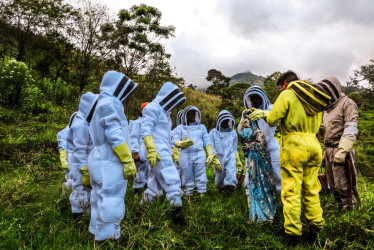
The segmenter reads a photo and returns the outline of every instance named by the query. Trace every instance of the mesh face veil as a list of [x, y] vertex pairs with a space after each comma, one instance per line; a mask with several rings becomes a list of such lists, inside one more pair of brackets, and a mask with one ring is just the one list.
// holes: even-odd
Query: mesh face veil
[[230, 132], [232, 131], [234, 126], [235, 126], [235, 122], [234, 118], [231, 113], [225, 110], [224, 110], [220, 112], [217, 118], [216, 129], [221, 132]]
[[[184, 120], [184, 125], [197, 125], [201, 124], [201, 116], [200, 112], [197, 108], [193, 106], [190, 106], [185, 109], [183, 115], [184, 117], [183, 122]], [[191, 113], [193, 112], [195, 113], [194, 117], [191, 117]], [[189, 118], [191, 119], [188, 119]]]
[[[248, 88], [245, 93], [244, 96], [244, 104], [246, 108], [246, 109], [255, 108], [266, 110], [270, 104], [270, 102], [265, 92], [261, 87], [257, 86], [253, 86], [249, 88]], [[262, 99], [262, 103], [259, 107], [255, 107], [252, 103], [250, 99], [251, 94], [252, 95], [258, 95]]]

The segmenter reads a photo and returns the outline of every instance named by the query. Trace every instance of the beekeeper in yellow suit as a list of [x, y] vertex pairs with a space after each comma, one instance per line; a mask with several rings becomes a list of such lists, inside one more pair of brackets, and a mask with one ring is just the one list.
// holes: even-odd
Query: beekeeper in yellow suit
[[291, 242], [298, 242], [302, 233], [302, 224], [300, 220], [301, 210], [301, 196], [302, 194], [305, 214], [310, 226], [307, 240], [311, 241], [315, 240], [319, 231], [324, 225], [325, 222], [322, 216], [323, 211], [320, 205], [319, 192], [321, 188], [318, 178], [318, 171], [321, 165], [322, 159], [322, 151], [316, 136], [322, 121], [322, 115], [321, 111], [326, 107], [329, 97], [325, 94], [313, 87], [307, 82], [298, 80], [290, 83], [285, 91], [281, 92], [273, 107], [270, 111], [254, 109], [249, 118], [253, 120], [264, 118], [271, 127], [275, 126], [280, 123], [282, 135], [282, 145], [280, 154], [281, 174], [281, 194], [283, 205], [283, 212], [285, 221], [284, 225], [286, 236]]

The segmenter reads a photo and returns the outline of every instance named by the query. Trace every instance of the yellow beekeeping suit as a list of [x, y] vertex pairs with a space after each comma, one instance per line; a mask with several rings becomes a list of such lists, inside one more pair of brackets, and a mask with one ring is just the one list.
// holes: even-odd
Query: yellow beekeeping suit
[[322, 112], [315, 115], [308, 115], [299, 99], [292, 90], [289, 89], [282, 92], [267, 116], [267, 123], [271, 126], [275, 126], [280, 123], [282, 134], [282, 138], [280, 158], [281, 170], [281, 196], [284, 207], [283, 212], [285, 220], [285, 233], [298, 236], [302, 234], [302, 225], [300, 220], [301, 210], [301, 196], [303, 197], [304, 209], [306, 217], [310, 225], [322, 228], [325, 222], [322, 216], [323, 211], [320, 205], [319, 194], [321, 187], [318, 178], [318, 173], [322, 160], [322, 151], [316, 136], [322, 121]]

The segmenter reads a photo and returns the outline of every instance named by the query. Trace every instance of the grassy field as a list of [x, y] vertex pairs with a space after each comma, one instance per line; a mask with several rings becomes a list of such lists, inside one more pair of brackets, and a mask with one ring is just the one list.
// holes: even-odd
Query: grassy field
[[[244, 189], [229, 197], [220, 193], [214, 185], [214, 176], [212, 168], [208, 170], [208, 192], [203, 198], [196, 195], [190, 198], [183, 198], [183, 207], [188, 223], [184, 226], [175, 226], [170, 219], [171, 208], [164, 196], [151, 205], [140, 206], [140, 197], [136, 197], [130, 184], [126, 196], [126, 214], [122, 224], [121, 238], [117, 241], [95, 242], [88, 231], [89, 215], [84, 216], [81, 221], [73, 221], [68, 194], [62, 195], [61, 185], [64, 178], [59, 165], [56, 138], [56, 133], [66, 121], [71, 111], [63, 107], [53, 109], [53, 116], [42, 115], [31, 120], [16, 111], [0, 109], [0, 153], [0, 249], [26, 248], [31, 249], [53, 249], [126, 248], [243, 248], [285, 248], [282, 237], [278, 235], [283, 223], [280, 206], [274, 223], [257, 224], [248, 222], [248, 212]], [[320, 196], [326, 222], [326, 226], [315, 245], [301, 244], [297, 248], [369, 249], [374, 247], [374, 185], [370, 176], [373, 164], [373, 137], [362, 131], [372, 125], [373, 110], [360, 111], [360, 137], [356, 145], [360, 175], [359, 180], [359, 190], [361, 198], [361, 208], [347, 213], [341, 213], [331, 195]], [[304, 234], [308, 229], [305, 218], [302, 217]]]

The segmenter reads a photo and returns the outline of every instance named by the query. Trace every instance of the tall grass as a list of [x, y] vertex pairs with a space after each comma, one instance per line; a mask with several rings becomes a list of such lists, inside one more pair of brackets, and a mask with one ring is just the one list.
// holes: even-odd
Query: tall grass
[[[59, 164], [55, 133], [64, 127], [72, 110], [53, 107], [54, 111], [50, 116], [30, 119], [21, 113], [0, 108], [0, 200], [0, 249], [38, 249], [143, 248], [147, 249], [192, 248], [256, 248], [268, 248], [272, 249], [287, 248], [280, 234], [283, 222], [282, 208], [279, 207], [274, 223], [250, 223], [248, 219], [248, 211], [244, 189], [229, 197], [219, 192], [214, 184], [214, 175], [211, 165], [208, 169], [208, 193], [202, 197], [196, 195], [189, 198], [183, 197], [183, 210], [188, 223], [184, 226], [174, 225], [171, 220], [171, 208], [164, 196], [152, 204], [140, 205], [140, 197], [136, 197], [130, 183], [126, 196], [126, 214], [122, 224], [121, 238], [117, 241], [109, 240], [102, 242], [95, 242], [93, 236], [88, 231], [89, 215], [85, 215], [80, 221], [73, 221], [68, 194], [62, 194], [61, 188], [64, 177]], [[359, 191], [362, 204], [360, 208], [346, 213], [342, 213], [331, 195], [322, 195], [321, 199], [326, 225], [317, 242], [313, 244], [303, 243], [296, 248], [319, 249], [371, 249], [374, 245], [374, 185], [366, 176], [359, 174]], [[360, 139], [356, 144], [360, 162], [370, 164], [371, 154], [365, 137], [364, 144]], [[204, 107], [206, 99], [201, 101], [203, 112], [213, 116], [216, 107]], [[306, 219], [302, 215], [303, 235], [307, 234], [308, 230]], [[219, 103], [218, 99], [209, 101]], [[195, 100], [200, 100], [197, 94]]]

